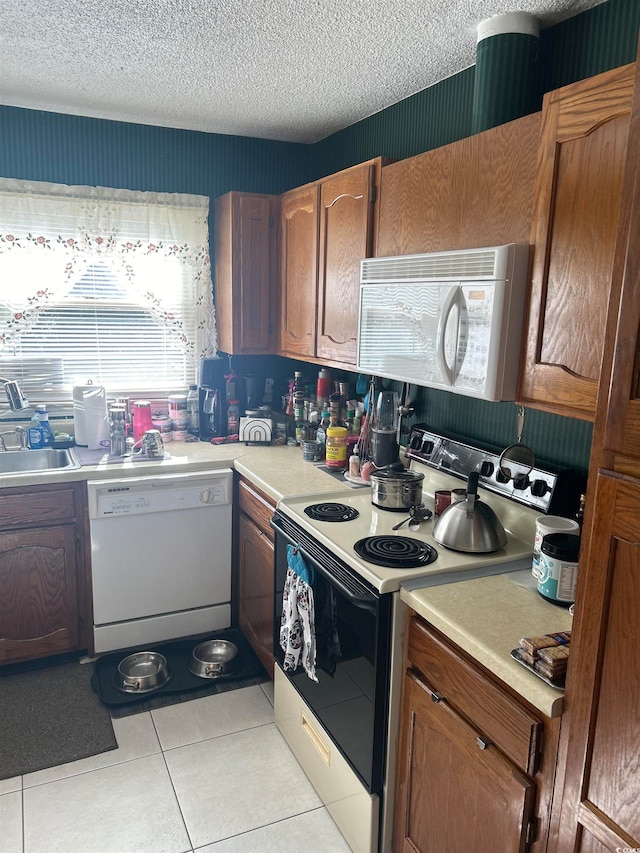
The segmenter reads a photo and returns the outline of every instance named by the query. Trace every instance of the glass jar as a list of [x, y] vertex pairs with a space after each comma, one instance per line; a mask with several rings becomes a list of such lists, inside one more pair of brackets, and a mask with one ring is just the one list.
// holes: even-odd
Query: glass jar
[[347, 466], [347, 430], [345, 427], [331, 426], [326, 430], [325, 454], [327, 467], [336, 470], [345, 470]]

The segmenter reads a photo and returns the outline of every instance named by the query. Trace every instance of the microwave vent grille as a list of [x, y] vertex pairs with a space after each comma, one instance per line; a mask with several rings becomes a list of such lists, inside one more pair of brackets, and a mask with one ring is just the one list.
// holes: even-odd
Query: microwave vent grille
[[361, 280], [362, 284], [380, 282], [402, 282], [456, 279], [477, 280], [508, 279], [507, 265], [509, 254], [509, 246], [491, 248], [365, 259], [361, 261]]

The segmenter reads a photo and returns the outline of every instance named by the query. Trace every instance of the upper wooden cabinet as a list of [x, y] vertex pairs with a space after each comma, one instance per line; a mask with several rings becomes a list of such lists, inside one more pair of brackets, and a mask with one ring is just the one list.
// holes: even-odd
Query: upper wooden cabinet
[[277, 310], [277, 283], [275, 239], [277, 198], [267, 195], [231, 192], [215, 200], [214, 208], [215, 224], [214, 236], [215, 294], [219, 350], [233, 354], [267, 354], [273, 350]]
[[532, 237], [534, 252], [525, 355], [521, 370], [519, 401], [547, 411], [593, 421], [604, 342], [604, 330], [609, 299], [613, 257], [620, 206], [632, 94], [634, 65], [628, 65], [556, 90], [544, 97]]
[[381, 170], [377, 256], [388, 256], [529, 242], [532, 219], [537, 150], [540, 130], [540, 114], [536, 113], [447, 145], [389, 165]]
[[280, 354], [288, 356], [355, 366], [356, 357], [360, 260], [372, 254], [377, 226], [375, 199], [382, 161], [378, 158], [285, 194], [281, 198], [281, 243]]
[[282, 355], [301, 358], [315, 355], [318, 260], [318, 208], [319, 188], [316, 184], [295, 189], [281, 196], [280, 221], [281, 247], [280, 335], [279, 350]]

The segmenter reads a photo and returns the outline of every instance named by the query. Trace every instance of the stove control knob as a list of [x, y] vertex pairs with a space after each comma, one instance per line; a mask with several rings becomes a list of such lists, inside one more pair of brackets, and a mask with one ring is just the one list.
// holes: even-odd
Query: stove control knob
[[410, 448], [413, 450], [420, 450], [422, 445], [422, 437], [418, 432], [411, 437], [410, 444]]
[[536, 497], [542, 497], [549, 491], [549, 487], [546, 481], [541, 479], [537, 479], [532, 482], [531, 489], [532, 495]]
[[530, 484], [530, 478], [526, 475], [521, 475], [523, 476], [516, 477], [514, 481], [514, 489], [523, 491], [527, 489]]
[[505, 484], [505, 483], [509, 482], [509, 478], [504, 475], [500, 469], [498, 469], [496, 475], [496, 481], [501, 484]]
[[493, 463], [489, 460], [483, 460], [480, 467], [480, 475], [486, 477], [490, 477], [493, 473], [495, 469]]
[[421, 452], [426, 455], [431, 455], [434, 449], [434, 442], [430, 440], [425, 440], [422, 445]]

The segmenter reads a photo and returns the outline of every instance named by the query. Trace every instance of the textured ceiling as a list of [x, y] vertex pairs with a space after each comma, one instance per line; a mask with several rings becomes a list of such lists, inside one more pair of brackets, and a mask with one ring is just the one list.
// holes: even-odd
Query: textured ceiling
[[599, 4], [603, 0], [252, 0], [4, 0], [0, 5], [0, 104], [146, 124], [289, 141], [314, 142], [474, 64], [477, 24], [485, 18], [515, 10], [535, 14], [545, 27]]

